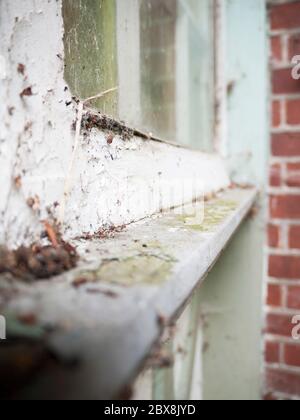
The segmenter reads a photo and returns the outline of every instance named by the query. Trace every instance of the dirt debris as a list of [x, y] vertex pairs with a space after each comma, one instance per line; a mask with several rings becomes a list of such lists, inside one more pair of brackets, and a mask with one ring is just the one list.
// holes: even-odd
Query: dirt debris
[[35, 243], [28, 247], [22, 246], [15, 250], [9, 250], [4, 246], [0, 246], [0, 273], [9, 273], [16, 277], [26, 281], [32, 281], [36, 279], [46, 279], [63, 273], [76, 267], [79, 257], [75, 248], [70, 244], [64, 241], [60, 235], [58, 227], [48, 221], [44, 221], [45, 235], [51, 244], [45, 246]]
[[29, 197], [26, 201], [27, 205], [34, 211], [39, 211], [40, 209], [40, 198], [36, 195], [33, 197]]
[[14, 179], [14, 183], [16, 188], [19, 189], [22, 187], [22, 179], [21, 175], [17, 175]]
[[114, 238], [117, 233], [120, 233], [124, 231], [125, 227], [126, 226], [110, 226], [109, 228], [105, 229], [101, 229], [96, 233], [96, 237], [100, 239], [103, 239]]
[[80, 288], [80, 287], [85, 285], [90, 282], [89, 281], [89, 280], [85, 278], [79, 278], [75, 279], [72, 283], [72, 286], [75, 288]]
[[20, 93], [20, 96], [21, 98], [33, 96], [33, 94], [32, 87], [30, 86], [26, 88]]
[[22, 75], [24, 76], [25, 74], [26, 66], [24, 64], [20, 63], [19, 63], [17, 68], [17, 72]]
[[110, 145], [112, 144], [114, 139], [114, 135], [113, 134], [109, 134], [106, 139], [107, 140], [107, 144]]
[[158, 324], [161, 328], [165, 328], [168, 324], [168, 320], [166, 316], [161, 313], [158, 313], [157, 316], [157, 320]]
[[82, 239], [80, 240], [85, 240], [104, 239], [110, 239], [114, 238], [117, 233], [121, 233], [125, 230], [126, 226], [122, 225], [123, 226], [111, 226], [107, 228], [100, 229], [100, 230], [93, 234], [85, 233], [80, 237], [76, 238], [77, 240]]
[[82, 123], [82, 128], [87, 131], [89, 131], [94, 128], [97, 128], [102, 130], [106, 130], [115, 135], [119, 135], [124, 141], [129, 140], [134, 136], [135, 132], [134, 130], [129, 128], [124, 124], [113, 119], [105, 115], [98, 113], [94, 113], [88, 112], [83, 116]]
[[169, 368], [173, 366], [174, 364], [174, 356], [170, 353], [160, 348], [156, 348], [153, 352], [151, 356], [148, 360], [147, 362], [147, 366], [153, 368]]
[[51, 225], [48, 221], [44, 221], [44, 225], [46, 233], [51, 243], [54, 248], [58, 248], [59, 244], [59, 237], [60, 237], [59, 233], [57, 229], [54, 225]]
[[118, 294], [116, 292], [109, 290], [103, 290], [95, 288], [88, 288], [86, 291], [87, 293], [92, 294], [100, 294], [112, 299], [114, 299], [118, 298]]
[[33, 122], [32, 121], [28, 121], [25, 125], [24, 127], [24, 131], [25, 133], [30, 131], [33, 125]]
[[9, 116], [13, 116], [15, 109], [15, 107], [11, 106], [7, 108], [7, 113], [8, 111]]
[[64, 243], [57, 246], [58, 247], [33, 245], [30, 247], [26, 247], [22, 246], [16, 250], [11, 251], [4, 247], [0, 247], [0, 273], [9, 273], [20, 279], [27, 281], [32, 281], [36, 279], [46, 279], [70, 270], [77, 266], [78, 256], [76, 250], [71, 245]]
[[[85, 131], [83, 136], [87, 136], [88, 132], [95, 128], [104, 131], [108, 132], [109, 136], [113, 135], [114, 137], [118, 135], [124, 141], [130, 140], [135, 137], [135, 136], [147, 141], [151, 140], [164, 144], [168, 142], [155, 136], [150, 132], [145, 132], [141, 130], [127, 126], [124, 121], [119, 121], [111, 117], [100, 112], [96, 112], [95, 110], [90, 109], [85, 112], [82, 118], [81, 124], [81, 128]], [[73, 130], [76, 130], [76, 121], [74, 121], [72, 125]], [[80, 102], [76, 97], [71, 98], [78, 104]], [[181, 147], [175, 143], [174, 143], [171, 144], [176, 147]], [[108, 143], [109, 145], [111, 140], [109, 140]]]

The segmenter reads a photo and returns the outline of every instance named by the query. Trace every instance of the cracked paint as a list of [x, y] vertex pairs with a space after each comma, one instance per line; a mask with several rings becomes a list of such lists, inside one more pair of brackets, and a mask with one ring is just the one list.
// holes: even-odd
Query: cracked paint
[[[75, 139], [74, 124], [77, 114], [77, 104], [72, 99], [72, 93], [64, 78], [64, 32], [61, 0], [25, 0], [21, 2], [2, 0], [0, 4], [0, 34], [1, 38], [0, 55], [4, 57], [6, 65], [6, 75], [0, 79], [0, 172], [2, 199], [0, 205], [0, 242], [13, 249], [22, 244], [28, 245], [39, 240], [43, 227], [41, 222], [49, 217], [57, 217], [63, 200], [66, 177], [71, 179], [62, 232], [67, 240], [86, 234], [93, 234], [102, 228], [129, 224], [169, 207], [169, 199], [160, 191], [160, 201], [149, 205], [149, 198], [161, 180], [170, 182], [172, 189], [184, 178], [200, 180], [201, 187], [195, 192], [199, 195], [218, 191], [229, 186], [230, 182], [222, 160], [215, 156], [152, 141], [135, 136], [125, 142], [117, 135], [108, 143], [106, 131], [93, 129], [81, 134], [72, 172], [68, 173]], [[171, 204], [175, 206], [182, 204], [182, 197], [175, 195]], [[33, 196], [40, 206], [27, 206]]]

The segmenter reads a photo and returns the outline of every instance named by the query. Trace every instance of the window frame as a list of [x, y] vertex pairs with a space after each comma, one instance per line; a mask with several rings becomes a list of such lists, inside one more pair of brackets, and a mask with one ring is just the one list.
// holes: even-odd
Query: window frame
[[[190, 39], [190, 21], [196, 23], [188, 4], [186, 0], [178, 0], [178, 7], [184, 11], [185, 15], [179, 14], [176, 29], [176, 44], [185, 46], [176, 56], [175, 85], [175, 121], [174, 132], [175, 136], [165, 136], [150, 127], [143, 128], [143, 124], [135, 123], [141, 119], [141, 57], [136, 52], [141, 50], [141, 43], [140, 0], [131, 0], [126, 3], [116, 0], [116, 9], [115, 13], [116, 19], [115, 29], [116, 33], [117, 57], [115, 64], [117, 68], [118, 80], [115, 84], [118, 89], [118, 117], [112, 117], [126, 122], [127, 127], [133, 127], [151, 137], [155, 137], [170, 143], [174, 143], [205, 152], [215, 152], [215, 114], [218, 110], [215, 104], [215, 77], [214, 62], [215, 58], [211, 52], [214, 42], [214, 18], [215, 1], [202, 0], [198, 32], [199, 39], [194, 35], [194, 42], [199, 42], [199, 49], [201, 44], [201, 56], [197, 65], [199, 69], [192, 79], [199, 77], [199, 94], [194, 97], [199, 106], [191, 103], [191, 94], [196, 90], [192, 88], [189, 68], [184, 69], [184, 64], [190, 61], [189, 57], [182, 59], [183, 55], [191, 50]], [[105, 97], [93, 101], [92, 105], [105, 111], [106, 102], [115, 101], [113, 94], [109, 94]], [[71, 48], [70, 42], [67, 46], [67, 68], [68, 66], [68, 52]], [[104, 91], [113, 87], [111, 84], [105, 86]], [[102, 100], [105, 108], [100, 106]], [[70, 83], [70, 77], [66, 79]], [[102, 92], [90, 92], [94, 94]], [[185, 38], [189, 40], [182, 41]]]

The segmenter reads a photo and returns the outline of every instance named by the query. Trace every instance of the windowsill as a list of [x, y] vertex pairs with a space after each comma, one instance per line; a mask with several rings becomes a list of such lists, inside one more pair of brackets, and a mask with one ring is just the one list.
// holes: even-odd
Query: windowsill
[[[126, 384], [135, 377], [161, 332], [163, 320], [169, 321], [178, 315], [192, 294], [200, 279], [204, 279], [226, 245], [249, 212], [257, 196], [257, 191], [253, 189], [232, 189], [220, 194], [218, 198], [207, 203], [209, 214], [202, 227], [185, 225], [183, 218], [173, 214], [150, 218], [129, 226], [113, 238], [104, 240], [82, 240], [77, 243], [79, 251], [86, 259], [75, 270], [49, 281], [27, 286], [14, 282], [6, 285], [15, 291], [5, 309], [17, 319], [28, 312], [43, 325], [52, 325], [52, 332], [47, 334], [47, 347], [67, 366], [54, 367], [34, 383], [34, 395], [43, 398], [59, 399], [63, 389], [64, 398], [70, 399], [110, 398], [118, 394]], [[82, 285], [74, 287], [73, 282], [82, 278]], [[78, 361], [76, 366], [70, 368], [67, 362]], [[22, 397], [31, 395], [32, 389], [26, 390]]]

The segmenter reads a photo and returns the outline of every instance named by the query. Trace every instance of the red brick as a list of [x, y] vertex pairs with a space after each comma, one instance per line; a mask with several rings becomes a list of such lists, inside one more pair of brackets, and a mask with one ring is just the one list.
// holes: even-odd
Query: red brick
[[287, 365], [291, 366], [300, 367], [300, 345], [294, 344], [296, 345], [290, 344], [286, 344], [284, 348], [284, 360]]
[[280, 353], [280, 345], [279, 343], [267, 341], [265, 345], [265, 359], [267, 363], [279, 363]]
[[287, 175], [286, 184], [287, 186], [292, 187], [300, 187], [300, 172], [298, 173], [292, 173]]
[[281, 286], [273, 285], [268, 285], [267, 298], [267, 305], [269, 306], [276, 307], [280, 307], [281, 305], [282, 294], [281, 293]]
[[282, 133], [278, 134], [278, 133], [272, 135], [272, 154], [275, 156], [287, 157], [300, 156], [300, 132], [294, 133]]
[[287, 111], [287, 123], [290, 125], [299, 125], [300, 123], [300, 100], [289, 100], [291, 101], [287, 101], [286, 107]]
[[293, 249], [300, 249], [300, 226], [291, 226], [289, 230], [289, 247]]
[[271, 166], [270, 171], [270, 181], [269, 179], [270, 186], [281, 186], [281, 165], [279, 164], [275, 164]]
[[300, 166], [297, 162], [296, 164], [288, 164], [287, 167], [287, 175], [284, 183], [290, 187], [300, 187]]
[[295, 94], [300, 93], [300, 80], [297, 80], [292, 77], [292, 69], [288, 68], [289, 69], [284, 69], [274, 70], [273, 73], [272, 81], [273, 91], [274, 94]]
[[296, 34], [298, 35], [292, 35], [289, 40], [289, 55], [290, 61], [294, 56], [299, 55], [300, 55], [300, 34]]
[[271, 28], [272, 30], [287, 29], [291, 29], [295, 28], [300, 27], [300, 2], [291, 2], [291, 3], [275, 5], [272, 6], [270, 12]]
[[298, 163], [288, 163], [287, 166], [288, 171], [300, 171], [300, 162]]
[[[282, 171], [282, 164], [271, 165], [270, 178], [270, 187], [280, 187], [286, 185], [292, 188], [300, 188], [300, 131], [295, 133], [273, 133], [271, 141], [272, 156], [283, 157], [299, 157], [299, 163], [286, 164], [287, 171]], [[300, 0], [277, 4], [270, 6], [270, 17], [272, 30], [298, 29], [296, 34], [286, 33], [288, 37], [288, 49], [289, 61], [296, 55], [300, 55]], [[284, 369], [270, 369], [266, 370], [266, 391], [265, 400], [278, 400], [280, 393], [292, 396], [300, 396], [300, 373], [289, 372]], [[269, 255], [269, 277], [291, 280], [300, 279], [300, 257], [292, 255]], [[285, 195], [271, 195], [270, 200], [270, 217], [277, 219], [300, 219], [300, 195], [285, 193]], [[287, 290], [287, 307], [295, 312], [300, 310], [300, 286], [278, 285], [268, 284], [267, 306], [275, 308], [282, 307], [282, 291]], [[265, 359], [267, 363], [280, 363], [280, 346], [285, 344], [284, 360], [287, 365], [293, 367], [300, 367], [300, 345], [279, 343], [267, 340], [265, 344]], [[295, 80], [292, 76], [292, 69], [276, 69], [272, 70], [272, 93], [278, 95], [291, 95], [300, 93], [300, 80]], [[293, 315], [274, 313], [276, 309], [271, 313], [267, 315], [267, 333], [290, 338], [294, 327], [292, 323]], [[291, 126], [300, 126], [300, 99], [286, 99], [286, 123]], [[284, 59], [283, 50], [282, 35], [274, 35], [270, 37], [272, 61], [279, 64]], [[273, 248], [279, 248], [281, 244], [281, 227], [270, 223], [268, 229], [268, 245]], [[272, 100], [272, 128], [278, 128], [285, 122], [281, 120], [281, 100]], [[291, 249], [300, 249], [300, 226], [291, 226], [289, 232], [289, 245]]]
[[272, 108], [272, 123], [273, 127], [279, 127], [281, 124], [281, 109], [280, 111], [281, 105], [280, 101], [273, 101]]
[[269, 335], [270, 334], [287, 337], [291, 337], [294, 326], [292, 323], [292, 320], [293, 316], [282, 314], [270, 313], [267, 315], [266, 324], [266, 331]]
[[267, 389], [271, 391], [275, 391], [296, 396], [300, 395], [300, 374], [295, 373], [291, 373], [280, 369], [267, 369], [266, 374], [266, 385]]
[[268, 245], [273, 248], [275, 248], [279, 247], [280, 241], [280, 230], [279, 226], [269, 224], [268, 229]]
[[271, 38], [271, 49], [272, 59], [275, 61], [280, 62], [282, 59], [282, 44], [281, 37], [279, 36], [275, 36]]
[[270, 196], [270, 216], [273, 218], [284, 219], [288, 218], [289, 219], [300, 219], [300, 195], [279, 195], [275, 196]]
[[290, 286], [288, 287], [288, 291], [287, 304], [288, 308], [293, 309], [300, 310], [300, 287], [298, 286]]
[[288, 279], [300, 279], [300, 257], [296, 256], [289, 256], [271, 255], [269, 258], [269, 277]]

